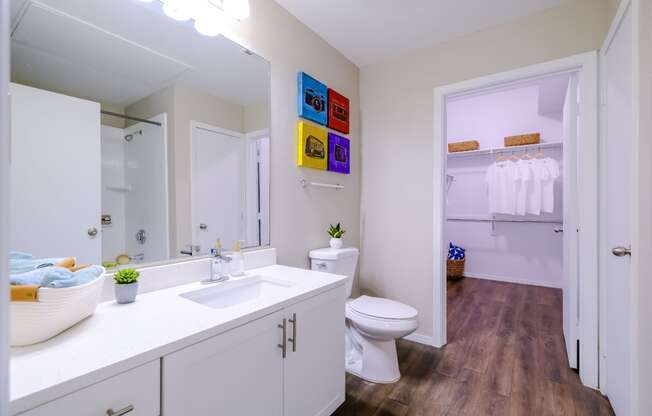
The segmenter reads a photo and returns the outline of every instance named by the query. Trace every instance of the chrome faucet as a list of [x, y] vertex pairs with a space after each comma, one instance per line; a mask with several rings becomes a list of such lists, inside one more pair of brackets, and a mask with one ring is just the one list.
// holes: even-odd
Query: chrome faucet
[[202, 283], [215, 283], [227, 281], [230, 277], [228, 269], [228, 263], [231, 263], [232, 257], [223, 254], [221, 248], [216, 248], [211, 250], [212, 257], [211, 262], [211, 266], [210, 277], [207, 279], [202, 281]]
[[190, 245], [186, 245], [190, 248], [187, 250], [180, 250], [180, 254], [190, 256], [192, 256], [200, 252], [200, 246], [196, 245], [188, 244]]

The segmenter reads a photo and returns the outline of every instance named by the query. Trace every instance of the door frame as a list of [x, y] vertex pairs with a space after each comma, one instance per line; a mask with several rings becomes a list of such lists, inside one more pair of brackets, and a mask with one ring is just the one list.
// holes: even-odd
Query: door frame
[[[638, 291], [637, 280], [640, 256], [636, 256], [640, 214], [636, 197], [637, 191], [646, 186], [639, 176], [640, 167], [638, 155], [641, 150], [639, 145], [640, 137], [637, 133], [638, 101], [636, 96], [638, 89], [638, 70], [637, 66], [638, 40], [635, 3], [631, 0], [622, 0], [600, 51], [600, 166], [607, 166], [607, 118], [606, 69], [604, 65], [604, 58], [608, 52], [630, 8], [632, 13], [632, 50], [633, 58], [632, 67], [634, 72], [632, 89], [633, 93], [632, 111], [634, 126], [632, 138], [631, 149], [633, 157], [630, 166], [630, 176], [632, 180], [632, 194], [630, 198], [630, 214], [631, 245], [634, 253], [631, 257], [630, 279], [631, 277], [629, 310], [630, 320], [629, 330], [632, 338], [630, 344], [630, 385], [632, 393], [630, 397], [629, 408], [632, 414], [638, 414], [637, 409], [639, 392], [638, 387], [638, 352], [637, 343], [638, 313]], [[599, 245], [599, 280], [600, 286], [599, 331], [600, 335], [599, 342], [602, 351], [606, 349], [608, 334], [606, 323], [607, 307], [607, 265], [608, 259], [611, 254], [607, 239], [607, 222], [608, 218], [607, 205], [607, 172], [600, 168], [600, 203], [599, 207], [600, 215], [599, 222], [600, 226]], [[605, 353], [599, 355], [599, 384], [600, 390], [603, 394], [607, 394], [608, 379], [607, 362], [608, 358]]]
[[[190, 151], [190, 181], [191, 203], [191, 210], [190, 214], [191, 222], [191, 244], [195, 246], [194, 229], [193, 221], [195, 217], [195, 206], [196, 208], [194, 189], [193, 191], [194, 175], [194, 132], [196, 128], [242, 139], [243, 162], [246, 157], [246, 136], [244, 133], [215, 126], [207, 123], [191, 120], [190, 123], [190, 141], [189, 145]], [[244, 227], [245, 203], [245, 193], [244, 186], [241, 195], [241, 219], [243, 219], [242, 224]], [[240, 175], [244, 180], [245, 170], [244, 163], [241, 162]]]
[[447, 305], [446, 300], [446, 262], [445, 221], [446, 215], [445, 182], [447, 162], [446, 123], [446, 98], [461, 95], [566, 72], [576, 72], [579, 78], [580, 110], [580, 133], [578, 137], [578, 209], [579, 267], [580, 273], [578, 290], [582, 295], [579, 299], [579, 323], [578, 334], [581, 360], [580, 377], [586, 386], [598, 387], [598, 242], [598, 175], [598, 69], [597, 52], [593, 51], [564, 58], [435, 88], [434, 93], [434, 132], [433, 207], [433, 252], [441, 255], [433, 255], [433, 345], [440, 348], [446, 344]]
[[[9, 4], [9, 0], [0, 0], [0, 28], [4, 28], [0, 31], [0, 202], [0, 229], [7, 230], [9, 226], [9, 193], [10, 129], [9, 68], [9, 29]], [[9, 308], [8, 255], [9, 247], [8, 243], [9, 233], [0, 233], [0, 415], [8, 414], [9, 410], [9, 321]]]

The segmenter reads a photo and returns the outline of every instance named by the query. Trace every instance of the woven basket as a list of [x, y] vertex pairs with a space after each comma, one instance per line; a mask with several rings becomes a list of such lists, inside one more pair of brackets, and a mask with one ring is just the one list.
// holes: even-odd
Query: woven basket
[[530, 134], [527, 134], [514, 136], [504, 137], [504, 143], [506, 147], [519, 146], [523, 145], [540, 144], [540, 133], [534, 133]]
[[459, 260], [455, 260], [447, 259], [447, 278], [453, 280], [458, 280], [464, 277], [465, 259]]
[[470, 151], [479, 149], [479, 142], [475, 140], [468, 140], [470, 141], [465, 141], [450, 143], [448, 145], [448, 152], [451, 153], [457, 152]]
[[25, 346], [45, 341], [64, 331], [85, 318], [93, 314], [100, 299], [105, 279], [105, 270], [102, 275], [93, 281], [79, 286], [64, 288], [50, 288], [42, 287], [38, 289], [38, 300], [30, 302], [10, 302], [10, 319], [11, 325], [10, 346]]

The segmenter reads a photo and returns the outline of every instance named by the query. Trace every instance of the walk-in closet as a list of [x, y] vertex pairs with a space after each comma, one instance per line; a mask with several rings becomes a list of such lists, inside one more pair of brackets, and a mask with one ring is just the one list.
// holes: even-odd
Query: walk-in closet
[[[572, 285], [576, 285], [577, 265], [572, 259], [577, 257], [576, 225], [578, 108], [577, 77], [575, 73], [562, 73], [448, 98], [446, 104], [446, 127], [448, 147], [446, 178], [446, 241], [450, 243], [447, 263], [449, 298], [460, 298], [459, 293], [474, 293], [473, 302], [466, 297], [466, 307], [478, 308], [478, 314], [489, 314], [477, 322], [494, 322], [507, 313], [520, 317], [536, 319], [537, 315], [557, 311], [546, 317], [553, 326], [568, 325], [567, 329], [572, 331]], [[456, 321], [455, 304], [449, 311], [449, 340], [455, 340], [455, 332], [462, 323]], [[567, 341], [568, 352], [575, 349], [572, 334]], [[565, 342], [560, 339], [554, 342], [563, 352]], [[514, 305], [521, 305], [528, 310], [515, 310]]]

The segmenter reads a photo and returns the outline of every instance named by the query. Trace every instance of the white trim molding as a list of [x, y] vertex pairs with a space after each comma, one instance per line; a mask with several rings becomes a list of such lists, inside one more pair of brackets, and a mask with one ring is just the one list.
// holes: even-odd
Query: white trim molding
[[589, 52], [561, 59], [435, 88], [434, 93], [434, 147], [433, 193], [434, 197], [433, 214], [433, 273], [433, 345], [439, 347], [446, 345], [446, 261], [445, 223], [446, 213], [445, 182], [447, 161], [446, 134], [446, 99], [474, 93], [563, 73], [577, 73], [579, 77], [579, 87], [581, 99], [578, 147], [581, 151], [578, 160], [578, 224], [580, 246], [579, 251], [579, 310], [579, 331], [581, 363], [580, 376], [584, 384], [590, 387], [598, 387], [598, 242], [598, 123], [598, 83], [597, 52]]
[[413, 333], [402, 338], [404, 339], [413, 342], [429, 346], [433, 346], [433, 337], [428, 335], [425, 335], [417, 333]]
[[[9, 225], [9, 193], [10, 129], [9, 72], [9, 0], [0, 0], [0, 56], [0, 202], [0, 230], [7, 230]], [[9, 233], [0, 233], [0, 415], [7, 415], [9, 411], [9, 308], [8, 256], [9, 246], [8, 237]]]
[[534, 280], [523, 277], [512, 277], [498, 276], [490, 274], [465, 271], [464, 274], [465, 277], [487, 280], [509, 283], [526, 285], [558, 289], [562, 289], [562, 285], [557, 283], [543, 282]]

